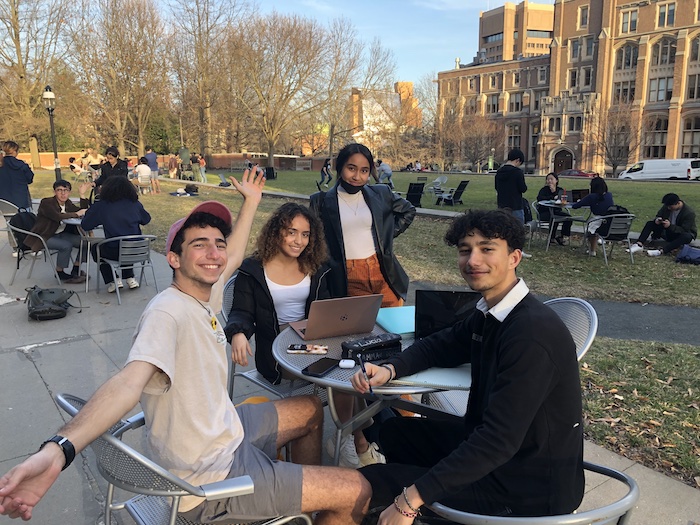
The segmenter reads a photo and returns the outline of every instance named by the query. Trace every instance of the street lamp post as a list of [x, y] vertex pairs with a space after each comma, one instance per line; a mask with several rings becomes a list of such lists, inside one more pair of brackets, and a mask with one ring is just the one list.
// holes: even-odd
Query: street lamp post
[[49, 115], [50, 121], [51, 134], [54, 159], [55, 177], [57, 181], [62, 179], [60, 165], [58, 156], [54, 121], [55, 95], [50, 86], [46, 86], [42, 96], [43, 103]]

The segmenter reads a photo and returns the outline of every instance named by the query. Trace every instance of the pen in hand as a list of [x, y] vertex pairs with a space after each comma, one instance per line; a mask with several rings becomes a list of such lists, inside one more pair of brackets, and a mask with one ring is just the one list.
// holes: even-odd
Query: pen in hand
[[358, 353], [357, 356], [363, 375], [364, 378], [367, 382], [369, 386], [369, 393], [373, 395], [372, 385], [371, 387], [370, 381], [368, 377], [363, 359], [361, 353]]

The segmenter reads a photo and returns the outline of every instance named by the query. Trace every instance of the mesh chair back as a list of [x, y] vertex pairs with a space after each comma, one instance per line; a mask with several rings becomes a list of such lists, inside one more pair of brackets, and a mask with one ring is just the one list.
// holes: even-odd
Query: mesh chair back
[[8, 218], [15, 214], [19, 211], [19, 208], [11, 202], [1, 199], [0, 200], [0, 213], [6, 218]]
[[566, 326], [571, 334], [576, 346], [577, 358], [580, 361], [586, 353], [592, 344], [597, 333], [598, 325], [598, 320], [596, 311], [587, 301], [578, 298], [566, 297], [553, 299], [543, 302], [548, 306], [559, 316]]
[[631, 226], [635, 216], [631, 214], [617, 214], [613, 215], [607, 216], [603, 219], [609, 223], [607, 234], [601, 236], [601, 238], [610, 241], [618, 241], [627, 240], [630, 232]]
[[120, 240], [119, 261], [120, 266], [124, 266], [134, 264], [145, 262], [150, 262], [151, 252], [151, 238], [144, 238], [142, 239], [124, 239]]
[[223, 320], [227, 323], [229, 314], [231, 310], [233, 302], [233, 298], [235, 287], [235, 282], [238, 274], [237, 270], [233, 275], [227, 282], [224, 287], [223, 291], [223, 295], [221, 313]]

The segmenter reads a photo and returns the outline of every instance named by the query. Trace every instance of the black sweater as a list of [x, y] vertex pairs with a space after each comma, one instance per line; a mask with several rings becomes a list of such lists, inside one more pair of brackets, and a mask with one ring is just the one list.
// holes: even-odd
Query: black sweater
[[388, 362], [393, 364], [399, 377], [434, 366], [453, 367], [470, 361], [472, 365], [472, 384], [465, 420], [465, 439], [453, 452], [416, 481], [417, 489], [427, 503], [441, 500], [487, 477], [495, 498], [522, 515], [570, 513], [577, 508], [583, 497], [584, 483], [583, 466], [582, 405], [575, 345], [567, 328], [553, 311], [528, 294], [502, 322], [477, 310], [470, 318], [422, 340]]
[[527, 187], [522, 169], [510, 164], [505, 164], [499, 168], [495, 176], [495, 188], [497, 192], [497, 204], [499, 208], [509, 208], [512, 210], [519, 210], [523, 209], [522, 200], [522, 195], [527, 191]]
[[[266, 282], [261, 261], [251, 257], [244, 260], [238, 272], [235, 283], [232, 307], [225, 330], [227, 339], [230, 343], [234, 334], [243, 333], [249, 340], [254, 333], [256, 337], [255, 362], [257, 370], [271, 383], [279, 384], [282, 372], [272, 355], [272, 344], [276, 336], [280, 333], [278, 320], [272, 297]], [[312, 276], [309, 296], [306, 303], [305, 312], [307, 317], [312, 300], [330, 298], [327, 283], [330, 270], [325, 264]]]

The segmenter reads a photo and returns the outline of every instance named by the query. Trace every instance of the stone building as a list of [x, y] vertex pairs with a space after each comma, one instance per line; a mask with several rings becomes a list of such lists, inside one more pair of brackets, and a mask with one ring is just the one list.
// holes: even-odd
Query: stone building
[[[503, 157], [509, 148], [518, 146], [526, 153], [526, 169], [541, 174], [573, 167], [611, 173], [610, 155], [601, 152], [615, 138], [604, 135], [604, 128], [616, 114], [628, 116], [630, 124], [626, 132], [637, 139], [628, 141], [632, 146], [626, 165], [645, 158], [700, 157], [700, 0], [643, 0], [634, 2], [615, 0], [555, 0], [552, 36], [549, 55], [531, 58], [521, 52], [496, 62], [497, 53], [480, 52], [473, 62], [438, 74], [438, 95], [442, 115], [449, 108], [457, 108], [465, 114], [471, 111], [502, 121], [505, 131], [504, 143], [496, 145], [496, 157]], [[482, 20], [499, 14], [504, 18], [504, 33], [523, 34], [511, 12], [520, 13], [518, 23], [527, 18], [535, 5], [523, 2], [515, 8], [509, 5], [481, 14]], [[497, 25], [492, 21], [479, 27], [490, 32]], [[490, 36], [480, 32], [481, 45]], [[505, 22], [510, 16], [515, 26]]]

